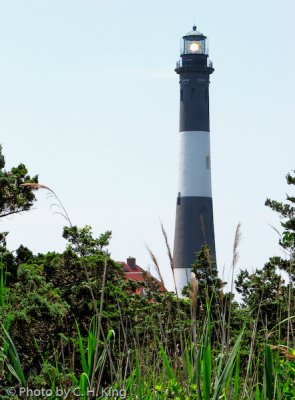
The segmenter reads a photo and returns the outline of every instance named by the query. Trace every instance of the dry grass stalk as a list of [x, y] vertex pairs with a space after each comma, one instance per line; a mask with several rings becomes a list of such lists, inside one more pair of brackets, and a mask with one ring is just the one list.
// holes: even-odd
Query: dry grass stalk
[[[241, 227], [241, 223], [239, 222], [236, 229], [234, 238], [233, 249], [233, 256], [231, 268], [232, 270], [231, 281], [231, 285], [230, 292], [233, 293], [234, 275], [236, 265], [239, 259], [239, 254], [238, 249], [241, 239], [241, 233], [240, 231]], [[229, 353], [230, 343], [230, 333], [231, 313], [231, 309], [232, 301], [231, 303], [230, 298], [229, 296], [229, 302], [228, 319], [227, 340], [226, 351], [226, 355], [227, 357]]]
[[157, 259], [155, 255], [152, 251], [147, 245], [146, 248], [149, 254], [154, 265], [158, 276], [163, 286], [164, 288], [165, 286], [164, 281], [162, 276], [159, 264]]
[[251, 367], [252, 360], [254, 356], [255, 352], [256, 340], [257, 329], [262, 302], [263, 294], [262, 296], [259, 303], [257, 314], [257, 316], [254, 322], [254, 327], [253, 325], [252, 332], [251, 341], [249, 355], [247, 365], [246, 373], [243, 390], [243, 398], [245, 398], [247, 390], [247, 384], [249, 379]]
[[276, 345], [271, 345], [271, 348], [274, 350], [279, 350], [283, 355], [286, 359], [291, 360], [295, 360], [295, 355], [294, 353], [289, 351], [286, 347], [281, 345], [275, 346]]
[[194, 272], [192, 272], [191, 275], [190, 284], [191, 282], [191, 288], [189, 291], [189, 296], [191, 301], [192, 309], [192, 310], [196, 309], [197, 297], [198, 290], [199, 286], [198, 281]]
[[[174, 270], [174, 264], [172, 254], [168, 240], [168, 237], [165, 229], [162, 222], [160, 220], [162, 233], [164, 237], [168, 256], [169, 258], [171, 271], [172, 273], [174, 285], [176, 295], [177, 303], [176, 301], [177, 307], [178, 315], [181, 320], [181, 315], [179, 301], [179, 297], [176, 282]], [[182, 356], [182, 361], [183, 365], [185, 365], [184, 354], [184, 344], [182, 332], [180, 332], [180, 348]], [[174, 332], [173, 334], [173, 339], [175, 343], [175, 341]]]
[[292, 321], [291, 314], [293, 299], [293, 294], [292, 296], [293, 290], [292, 271], [293, 267], [292, 262], [292, 258], [293, 256], [291, 251], [290, 256], [288, 273], [289, 277], [288, 303], [287, 307], [288, 311], [288, 316], [287, 335], [287, 344], [289, 347], [290, 339], [290, 333], [291, 335], [294, 343], [294, 334]]
[[160, 220], [161, 225], [161, 229], [164, 237], [167, 251], [171, 266], [173, 267], [173, 259], [170, 247], [168, 240], [167, 234], [162, 222]]
[[241, 233], [240, 231], [241, 227], [241, 223], [239, 222], [236, 229], [235, 234], [233, 248], [233, 253], [232, 268], [234, 269], [239, 259], [239, 255], [238, 248], [240, 244], [241, 238]]
[[43, 189], [48, 190], [53, 197], [57, 200], [58, 204], [54, 204], [57, 206], [63, 211], [61, 212], [56, 212], [54, 213], [59, 214], [66, 219], [70, 226], [71, 227], [73, 227], [71, 220], [63, 204], [57, 195], [52, 189], [45, 185], [38, 183], [28, 183], [30, 182], [19, 185], [21, 186], [31, 188], [32, 190], [36, 190]]
[[204, 219], [202, 213], [200, 216], [200, 220], [201, 230], [203, 235], [204, 243], [205, 244], [207, 243], [206, 238], [206, 228]]
[[198, 281], [195, 274], [192, 271], [190, 281], [191, 285], [191, 289], [189, 291], [189, 295], [191, 303], [191, 309], [192, 327], [192, 331], [194, 347], [194, 365], [196, 365], [197, 355], [197, 331], [196, 327], [197, 325], [196, 321], [197, 315], [197, 297], [199, 286]]
[[20, 185], [20, 186], [24, 187], [28, 187], [34, 190], [42, 189], [46, 189], [50, 191], [51, 192], [53, 192], [50, 188], [42, 184], [36, 183], [24, 183]]
[[166, 248], [170, 263], [170, 267], [172, 272], [173, 279], [175, 291], [177, 297], [178, 299], [178, 294], [176, 282], [174, 270], [174, 266], [172, 254], [170, 246], [168, 241], [168, 237], [165, 229], [162, 222], [160, 221], [162, 233], [164, 237]]

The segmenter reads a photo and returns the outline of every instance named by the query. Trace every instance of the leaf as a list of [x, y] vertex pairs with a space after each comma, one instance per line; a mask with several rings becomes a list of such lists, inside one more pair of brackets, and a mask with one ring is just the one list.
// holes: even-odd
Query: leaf
[[161, 344], [160, 346], [160, 352], [162, 356], [162, 358], [164, 362], [168, 375], [169, 379], [170, 379], [174, 382], [176, 382], [176, 379], [173, 370], [171, 366], [168, 358], [167, 355], [164, 350]]
[[85, 352], [83, 344], [83, 340], [80, 333], [79, 327], [77, 322], [76, 320], [76, 325], [78, 333], [79, 344], [79, 348], [81, 360], [82, 368], [84, 373], [87, 374], [88, 374], [88, 367], [85, 355]]
[[265, 352], [264, 373], [265, 394], [265, 396], [266, 400], [272, 400], [273, 398], [273, 367], [272, 356], [271, 351], [269, 346], [267, 345], [265, 348]]
[[[5, 335], [5, 342], [4, 347], [6, 347], [12, 361], [13, 367], [13, 369], [9, 364], [7, 365], [11, 372], [19, 381], [25, 388], [26, 384], [26, 380], [23, 372], [18, 354], [18, 353], [13, 342], [8, 333], [2, 324], [1, 325]], [[12, 371], [12, 369], [15, 373], [15, 375]]]
[[239, 350], [240, 345], [244, 332], [244, 327], [242, 331], [240, 334], [237, 339], [235, 344], [229, 357], [222, 373], [217, 383], [216, 388], [213, 395], [212, 400], [218, 400], [219, 396], [221, 395], [222, 391], [225, 386], [228, 379], [229, 379], [231, 372], [232, 374], [232, 369], [234, 362], [236, 356]]

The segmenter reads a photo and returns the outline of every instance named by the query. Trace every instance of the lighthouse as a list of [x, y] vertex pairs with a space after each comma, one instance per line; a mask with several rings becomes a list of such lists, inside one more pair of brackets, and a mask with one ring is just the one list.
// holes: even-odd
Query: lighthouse
[[215, 247], [211, 182], [210, 141], [209, 102], [209, 79], [214, 70], [211, 62], [208, 57], [208, 49], [207, 38], [193, 26], [193, 30], [183, 36], [180, 61], [177, 62], [175, 71], [179, 75], [180, 91], [180, 114], [178, 140], [179, 153], [178, 168], [178, 188], [173, 258], [173, 265], [177, 291], [180, 296], [183, 288], [190, 281], [191, 267], [196, 258], [196, 254], [204, 244], [210, 247], [212, 256], [215, 257]]

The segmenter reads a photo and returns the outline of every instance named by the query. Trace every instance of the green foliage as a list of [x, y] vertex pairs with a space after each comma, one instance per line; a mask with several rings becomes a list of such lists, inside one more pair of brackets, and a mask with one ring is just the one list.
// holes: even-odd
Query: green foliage
[[110, 230], [100, 236], [99, 238], [95, 239], [92, 234], [91, 227], [88, 225], [82, 228], [77, 228], [76, 226], [68, 227], [64, 227], [63, 237], [69, 241], [68, 249], [69, 249], [83, 257], [90, 256], [99, 253], [101, 253], [104, 247], [108, 246], [111, 235]]
[[237, 293], [241, 293], [244, 304], [248, 306], [253, 310], [259, 306], [261, 307], [261, 312], [267, 314], [270, 321], [273, 316], [277, 315], [279, 304], [280, 306], [282, 293], [285, 292], [284, 280], [281, 275], [276, 272], [277, 268], [276, 264], [271, 261], [266, 263], [262, 269], [256, 269], [254, 273], [250, 273], [246, 270], [242, 270], [235, 281]]
[[[294, 196], [287, 196], [287, 200], [290, 204], [267, 199], [265, 204], [280, 215], [281, 225], [284, 229], [282, 236], [279, 243], [286, 253], [285, 258], [275, 256], [270, 258], [263, 268], [257, 269], [251, 273], [245, 269], [240, 271], [235, 282], [237, 292], [242, 295], [243, 305], [248, 308], [250, 315], [258, 315], [258, 329], [271, 329], [278, 324], [278, 321], [286, 320], [272, 336], [273, 340], [279, 340], [281, 336], [286, 337], [290, 331], [292, 323], [290, 317], [295, 314], [295, 306], [293, 301], [295, 294], [294, 286], [295, 280], [294, 249], [295, 219], [295, 209], [293, 205], [295, 202]], [[288, 173], [287, 180], [288, 185], [294, 185], [295, 181], [295, 177]], [[282, 270], [288, 274], [288, 281], [286, 282], [281, 273]], [[260, 337], [260, 343], [264, 340], [262, 331]]]
[[[108, 231], [95, 239], [90, 226], [79, 228], [72, 225], [65, 210], [61, 204], [70, 226], [64, 228], [63, 237], [69, 242], [64, 253], [34, 254], [22, 245], [13, 253], [6, 248], [6, 231], [0, 235], [1, 254], [0, 271], [0, 373], [2, 385], [27, 384], [31, 387], [62, 387], [69, 389], [78, 386], [84, 398], [92, 398], [86, 393], [89, 389], [105, 386], [115, 390], [124, 389], [128, 399], [174, 399], [183, 400], [252, 399], [295, 398], [294, 377], [295, 373], [293, 349], [282, 351], [284, 345], [289, 346], [293, 339], [294, 291], [294, 197], [287, 196], [288, 205], [267, 199], [266, 204], [281, 215], [283, 232], [280, 244], [290, 258], [271, 257], [263, 268], [250, 273], [242, 269], [236, 280], [236, 289], [242, 295], [243, 305], [236, 303], [232, 293], [223, 293], [224, 282], [219, 278], [217, 268], [208, 247], [204, 246], [196, 256], [196, 260], [192, 267], [196, 277], [196, 286], [187, 288], [188, 299], [179, 299], [172, 293], [159, 291], [157, 285], [147, 274], [144, 284], [145, 296], [134, 295], [139, 284], [125, 279], [121, 265], [111, 259], [107, 249], [112, 234]], [[0, 216], [28, 210], [35, 199], [31, 186], [20, 186], [24, 183], [37, 182], [37, 176], [31, 179], [23, 165], [6, 172], [4, 158], [0, 150]], [[286, 271], [290, 281], [285, 282], [278, 270]], [[295, 176], [287, 175], [287, 183], [295, 185]], [[5, 397], [0, 387], [0, 396]]]
[[223, 283], [218, 276], [218, 272], [215, 260], [214, 259], [211, 254], [210, 248], [207, 246], [202, 246], [201, 250], [196, 253], [196, 260], [192, 266], [192, 271], [195, 275], [198, 282], [198, 288], [201, 299], [205, 310], [206, 304], [210, 300], [213, 293], [217, 294], [222, 287]]
[[[284, 203], [269, 199], [266, 200], [265, 205], [269, 207], [273, 210], [279, 214], [281, 221], [281, 225], [284, 230], [281, 238], [279, 242], [282, 248], [288, 251], [290, 256], [291, 265], [288, 269], [290, 269], [294, 280], [295, 268], [295, 199], [294, 195], [287, 195], [286, 199], [288, 203]], [[295, 185], [295, 175], [291, 175], [290, 173], [286, 175], [286, 180], [288, 185]], [[285, 263], [281, 260], [283, 265]], [[295, 173], [295, 171], [292, 172]]]
[[278, 365], [276, 365], [276, 369], [280, 383], [280, 388], [282, 395], [282, 399], [290, 400], [295, 398], [295, 350], [291, 350], [291, 353], [294, 357], [290, 359], [284, 357], [280, 359]]
[[[196, 319], [202, 320], [206, 314], [206, 307], [210, 302], [213, 321], [218, 321], [221, 317], [220, 310], [222, 289], [224, 282], [219, 278], [216, 263], [208, 246], [202, 246], [201, 250], [196, 253], [196, 260], [192, 266], [192, 271], [195, 275], [197, 281], [196, 308]], [[190, 287], [188, 291], [185, 287], [184, 293], [190, 293]]]
[[35, 176], [31, 178], [28, 174], [27, 169], [24, 164], [20, 164], [9, 171], [5, 171], [5, 159], [2, 153], [2, 146], [0, 146], [0, 218], [3, 217], [29, 210], [35, 200], [35, 196], [31, 188], [20, 186], [24, 183], [32, 182], [37, 183], [39, 177]]

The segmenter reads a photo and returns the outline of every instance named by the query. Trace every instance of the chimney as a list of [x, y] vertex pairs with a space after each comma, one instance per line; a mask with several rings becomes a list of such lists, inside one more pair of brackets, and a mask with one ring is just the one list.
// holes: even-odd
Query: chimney
[[127, 259], [127, 264], [130, 268], [135, 269], [136, 269], [136, 258], [132, 257], [129, 256]]

